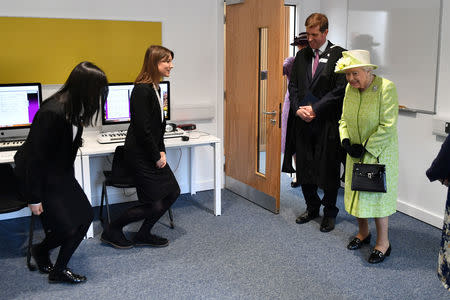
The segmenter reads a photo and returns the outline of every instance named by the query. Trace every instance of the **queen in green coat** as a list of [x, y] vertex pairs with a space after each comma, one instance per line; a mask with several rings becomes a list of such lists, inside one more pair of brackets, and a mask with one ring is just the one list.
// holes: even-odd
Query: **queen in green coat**
[[[398, 139], [397, 135], [398, 99], [395, 85], [389, 80], [376, 76], [371, 72], [378, 66], [370, 64], [370, 53], [365, 50], [353, 50], [343, 52], [343, 57], [337, 63], [335, 73], [345, 73], [348, 83], [345, 93], [342, 116], [339, 124], [340, 138], [343, 146], [347, 153], [345, 176], [345, 208], [348, 213], [358, 218], [359, 232], [347, 246], [349, 250], [359, 249], [364, 244], [370, 244], [371, 235], [368, 224], [368, 218], [375, 218], [377, 233], [376, 244], [369, 258], [369, 263], [379, 263], [389, 256], [392, 248], [388, 238], [388, 217], [396, 212], [398, 174]], [[379, 163], [386, 165], [386, 193], [355, 191], [351, 189], [353, 163], [360, 162], [371, 164]]]

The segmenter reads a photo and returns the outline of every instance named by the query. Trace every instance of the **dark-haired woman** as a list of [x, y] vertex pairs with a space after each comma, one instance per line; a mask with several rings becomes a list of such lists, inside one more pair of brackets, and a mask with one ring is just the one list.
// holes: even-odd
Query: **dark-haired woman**
[[[95, 65], [89, 62], [82, 62], [73, 69], [66, 82], [60, 90], [46, 100], [34, 118], [27, 140], [17, 152], [14, 158], [16, 166], [15, 171], [21, 188], [20, 192], [27, 201], [33, 214], [40, 216], [46, 235], [42, 242], [32, 247], [32, 255], [36, 262], [41, 273], [48, 273], [49, 283], [67, 282], [72, 283], [80, 283], [86, 281], [86, 277], [72, 272], [67, 266], [70, 259], [85, 235], [93, 218], [92, 208], [85, 194], [75, 178], [73, 164], [81, 142], [82, 128], [93, 124], [93, 119], [97, 117], [100, 106], [107, 94], [107, 79], [103, 71]], [[49, 253], [53, 248], [61, 247], [55, 264], [50, 261]]]
[[[180, 193], [179, 187], [175, 177], [166, 161], [165, 147], [163, 137], [165, 130], [165, 122], [163, 112], [163, 99], [160, 99], [159, 82], [162, 77], [168, 77], [173, 66], [172, 61], [174, 56], [173, 52], [163, 46], [150, 46], [145, 53], [142, 69], [135, 81], [135, 86], [132, 92], [130, 103], [131, 120], [125, 143], [125, 158], [133, 173], [138, 197], [140, 204], [128, 209], [105, 229], [101, 237], [102, 241], [118, 248], [129, 248], [133, 246], [144, 246], [163, 247], [168, 245], [168, 239], [150, 233], [152, 227], [177, 199]], [[139, 230], [134, 237], [134, 243], [127, 239], [123, 233], [123, 227], [130, 223], [144, 220]]]

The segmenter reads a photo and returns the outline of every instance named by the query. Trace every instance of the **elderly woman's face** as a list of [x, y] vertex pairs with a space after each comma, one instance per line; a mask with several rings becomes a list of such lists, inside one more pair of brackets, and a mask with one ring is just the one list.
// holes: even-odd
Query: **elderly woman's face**
[[371, 73], [361, 68], [353, 68], [345, 71], [347, 81], [349, 82], [352, 87], [357, 88], [361, 90], [365, 90], [370, 84], [371, 80]]

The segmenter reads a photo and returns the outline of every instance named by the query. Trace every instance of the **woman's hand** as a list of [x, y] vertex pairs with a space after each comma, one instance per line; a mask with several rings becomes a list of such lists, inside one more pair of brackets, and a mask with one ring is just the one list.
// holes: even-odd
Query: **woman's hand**
[[350, 140], [346, 138], [342, 141], [342, 145], [345, 150], [351, 157], [356, 158], [361, 158], [365, 151], [365, 148], [360, 144], [355, 144], [351, 145], [350, 142]]
[[161, 158], [156, 163], [157, 168], [164, 168], [167, 162], [166, 161], [166, 156], [165, 152], [160, 152], [160, 156]]
[[40, 215], [43, 211], [42, 203], [37, 203], [39, 204], [28, 204], [28, 206], [31, 211], [34, 215]]

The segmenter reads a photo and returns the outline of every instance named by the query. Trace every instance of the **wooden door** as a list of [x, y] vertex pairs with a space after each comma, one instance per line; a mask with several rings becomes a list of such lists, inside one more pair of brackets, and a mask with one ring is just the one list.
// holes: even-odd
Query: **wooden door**
[[283, 85], [282, 66], [286, 43], [284, 31], [284, 0], [246, 0], [239, 4], [226, 5], [226, 37], [225, 140], [225, 187], [273, 212], [278, 213], [280, 206], [280, 175], [281, 153], [280, 145], [281, 133], [281, 107], [283, 96]]

